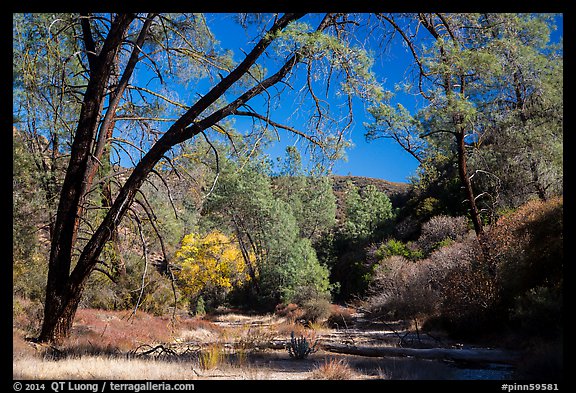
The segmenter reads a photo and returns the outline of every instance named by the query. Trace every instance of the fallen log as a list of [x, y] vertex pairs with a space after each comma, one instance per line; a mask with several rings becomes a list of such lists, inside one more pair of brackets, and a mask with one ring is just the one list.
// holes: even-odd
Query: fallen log
[[518, 360], [519, 354], [515, 352], [497, 349], [479, 348], [411, 348], [389, 347], [367, 346], [354, 346], [331, 343], [322, 343], [321, 348], [327, 351], [338, 353], [371, 357], [411, 357], [424, 359], [441, 360], [447, 360], [463, 362], [490, 363], [512, 363]]

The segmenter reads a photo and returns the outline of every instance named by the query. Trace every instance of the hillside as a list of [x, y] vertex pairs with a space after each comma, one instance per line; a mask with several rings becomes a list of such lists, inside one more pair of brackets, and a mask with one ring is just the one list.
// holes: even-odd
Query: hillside
[[340, 197], [347, 181], [351, 181], [354, 185], [362, 190], [369, 185], [375, 186], [377, 190], [385, 193], [390, 199], [394, 207], [400, 207], [406, 200], [411, 186], [407, 183], [391, 182], [383, 179], [355, 176], [344, 176], [332, 175], [334, 185], [333, 188], [336, 196], [340, 199]]

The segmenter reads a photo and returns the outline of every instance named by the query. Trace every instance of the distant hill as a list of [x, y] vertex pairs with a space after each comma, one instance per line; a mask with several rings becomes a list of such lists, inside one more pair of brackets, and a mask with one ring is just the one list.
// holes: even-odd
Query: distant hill
[[337, 205], [336, 218], [337, 222], [342, 222], [343, 217], [345, 216], [344, 211], [345, 210], [344, 193], [347, 180], [351, 182], [361, 190], [372, 184], [377, 190], [386, 194], [389, 198], [394, 208], [401, 208], [408, 200], [411, 187], [410, 183], [405, 183], [391, 182], [383, 179], [355, 176], [344, 176], [332, 175], [333, 183], [333, 189]]
[[349, 181], [361, 190], [370, 185], [375, 186], [377, 190], [385, 193], [390, 199], [393, 207], [400, 207], [406, 202], [411, 186], [409, 183], [392, 182], [382, 179], [356, 176], [343, 176], [333, 175], [333, 187], [336, 197], [339, 198], [344, 190], [346, 182]]

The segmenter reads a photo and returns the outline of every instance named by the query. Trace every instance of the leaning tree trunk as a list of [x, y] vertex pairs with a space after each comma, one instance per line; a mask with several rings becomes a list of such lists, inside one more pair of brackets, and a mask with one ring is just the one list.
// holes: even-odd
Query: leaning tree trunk
[[105, 244], [111, 237], [123, 216], [132, 202], [138, 190], [154, 166], [170, 148], [173, 144], [165, 134], [154, 146], [136, 167], [120, 191], [120, 193], [101, 224], [85, 247], [74, 269], [68, 278], [60, 288], [48, 287], [43, 326], [38, 340], [42, 342], [59, 342], [68, 336], [71, 328], [75, 313], [78, 307], [86, 281], [96, 266], [98, 258]]
[[[238, 66], [183, 114], [150, 149], [138, 163], [121, 189], [102, 222], [84, 247], [71, 274], [73, 242], [77, 228], [77, 215], [83, 190], [92, 171], [87, 170], [105, 86], [110, 74], [115, 53], [134, 16], [119, 15], [114, 21], [97, 60], [92, 62], [97, 67], [91, 72], [72, 148], [70, 160], [62, 188], [50, 258], [43, 325], [37, 341], [43, 342], [59, 342], [69, 335], [86, 281], [96, 266], [99, 256], [134, 200], [136, 194], [149, 174], [167, 151], [177, 144], [192, 138], [236, 111], [243, 104], [282, 80], [299, 61], [299, 55], [294, 55], [274, 74], [248, 90], [234, 101], [199, 121], [195, 121], [200, 114], [216, 101], [237, 81], [244, 76], [275, 38], [275, 34], [283, 29], [292, 21], [301, 18], [304, 14], [284, 14], [272, 27]], [[324, 28], [329, 19], [325, 18], [318, 29]]]
[[470, 215], [474, 228], [477, 240], [482, 254], [483, 264], [489, 273], [493, 278], [495, 274], [495, 269], [493, 265], [490, 248], [486, 233], [484, 231], [479, 210], [476, 204], [476, 197], [475, 197], [470, 177], [468, 176], [467, 165], [463, 127], [458, 123], [456, 127], [457, 130], [456, 134], [458, 158], [458, 167], [459, 177], [464, 189], [467, 201], [469, 205]]

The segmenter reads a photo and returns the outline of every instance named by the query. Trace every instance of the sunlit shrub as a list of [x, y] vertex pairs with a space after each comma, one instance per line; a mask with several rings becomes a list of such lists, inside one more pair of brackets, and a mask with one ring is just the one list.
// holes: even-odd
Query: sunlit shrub
[[401, 256], [412, 260], [419, 259], [423, 257], [423, 253], [418, 249], [414, 247], [411, 243], [407, 244], [395, 239], [390, 239], [378, 247], [374, 254], [377, 260], [382, 260], [388, 257], [393, 256]]

